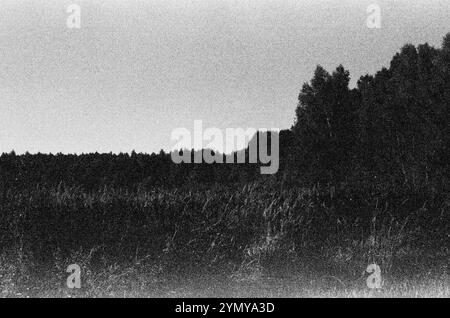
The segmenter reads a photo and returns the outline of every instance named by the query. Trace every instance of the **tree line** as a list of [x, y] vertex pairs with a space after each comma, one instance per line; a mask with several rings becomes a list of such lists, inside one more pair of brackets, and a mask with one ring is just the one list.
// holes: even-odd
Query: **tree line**
[[209, 185], [213, 183], [241, 183], [266, 178], [293, 184], [337, 184], [359, 182], [372, 183], [376, 180], [385, 180], [391, 183], [404, 184], [432, 184], [437, 187], [447, 187], [450, 168], [450, 33], [444, 37], [441, 48], [424, 44], [416, 46], [407, 44], [392, 58], [389, 67], [384, 67], [374, 75], [361, 76], [354, 88], [349, 87], [350, 73], [341, 65], [330, 73], [321, 66], [317, 66], [313, 78], [302, 86], [298, 99], [295, 121], [291, 128], [279, 132], [280, 148], [280, 170], [275, 176], [260, 176], [258, 164], [174, 164], [169, 153], [165, 152], [146, 154], [139, 153], [101, 154], [97, 153], [76, 155], [68, 154], [25, 154], [5, 153], [0, 156], [0, 185], [4, 191], [11, 187], [23, 187], [53, 185], [62, 183], [92, 189], [104, 186], [137, 187], [173, 187]]

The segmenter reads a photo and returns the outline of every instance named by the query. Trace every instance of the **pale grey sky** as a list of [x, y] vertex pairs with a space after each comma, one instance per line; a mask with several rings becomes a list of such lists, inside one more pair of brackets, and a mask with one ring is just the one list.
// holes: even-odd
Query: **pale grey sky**
[[[450, 31], [450, 1], [446, 0], [322, 0], [307, 1], [297, 0], [144, 0], [140, 1], [98, 0], [68, 1], [62, 0], [0, 1], [0, 152], [61, 152], [65, 153], [138, 151], [147, 152], [171, 149], [175, 142], [170, 139], [172, 130], [178, 127], [193, 129], [194, 119], [203, 120], [205, 127], [232, 128], [289, 128], [293, 123], [298, 94], [303, 82], [310, 80], [316, 65], [320, 64], [331, 71], [340, 63], [351, 71], [353, 85], [361, 75], [374, 72], [389, 63], [392, 57], [404, 43], [429, 43], [438, 47], [444, 35]], [[366, 28], [367, 6], [373, 3], [381, 5], [382, 29]], [[67, 29], [67, 8], [72, 2], [81, 6], [81, 29]]]

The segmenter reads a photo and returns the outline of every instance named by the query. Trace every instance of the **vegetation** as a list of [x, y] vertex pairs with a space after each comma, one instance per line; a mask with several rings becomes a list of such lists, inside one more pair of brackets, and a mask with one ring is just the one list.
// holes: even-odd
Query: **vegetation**
[[[280, 132], [280, 171], [275, 176], [260, 176], [257, 164], [173, 164], [168, 153], [153, 154], [19, 155], [12, 153], [0, 156], [0, 289], [3, 296], [198, 296], [259, 296], [367, 296], [449, 296], [450, 232], [449, 150], [450, 140], [450, 33], [439, 50], [428, 45], [406, 46], [394, 57], [389, 68], [384, 68], [375, 75], [362, 77], [354, 89], [349, 89], [350, 74], [341, 65], [331, 74], [318, 66], [311, 82], [303, 85], [296, 111], [297, 119], [291, 129]], [[381, 267], [384, 283], [383, 290], [378, 294], [367, 289], [364, 271], [373, 262]], [[82, 267], [83, 289], [72, 291], [65, 286], [67, 265], [74, 263]]]

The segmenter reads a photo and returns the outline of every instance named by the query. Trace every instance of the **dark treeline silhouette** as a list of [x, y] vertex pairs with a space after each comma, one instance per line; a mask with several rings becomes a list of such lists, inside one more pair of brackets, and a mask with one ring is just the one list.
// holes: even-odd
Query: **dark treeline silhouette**
[[340, 65], [331, 75], [319, 65], [311, 82], [304, 85], [299, 96], [299, 104], [296, 111], [297, 120], [293, 128], [296, 151], [292, 163], [297, 174], [316, 182], [354, 178], [388, 177], [391, 181], [405, 183], [431, 179], [445, 181], [441, 177], [448, 177], [450, 134], [449, 128], [450, 112], [450, 33], [444, 39], [442, 49], [436, 49], [427, 44], [417, 46], [406, 45], [393, 58], [389, 68], [384, 68], [373, 76], [368, 75], [361, 77], [355, 89], [349, 89], [350, 74]]
[[[291, 129], [280, 131], [280, 168], [277, 174], [268, 178], [280, 180], [284, 183], [317, 184], [334, 184], [360, 182], [371, 183], [375, 180], [384, 180], [390, 183], [430, 183], [437, 187], [448, 185], [450, 154], [449, 148], [450, 142], [450, 34], [447, 34], [440, 49], [425, 44], [417, 46], [406, 45], [393, 58], [388, 68], [383, 68], [374, 75], [367, 75], [360, 78], [355, 89], [349, 89], [350, 73], [341, 66], [331, 73], [318, 66], [311, 81], [302, 86], [296, 111], [296, 121]], [[104, 186], [135, 187], [149, 188], [157, 186], [172, 187], [217, 183], [240, 183], [262, 178], [259, 172], [259, 164], [174, 164], [169, 153], [162, 151], [158, 154], [91, 154], [73, 155], [31, 154], [17, 155], [13, 152], [0, 156], [1, 188], [53, 185], [61, 183], [92, 189]], [[245, 156], [248, 163], [248, 148]]]
[[[79, 186], [87, 190], [93, 190], [105, 186], [148, 189], [154, 187], [163, 187], [167, 188], [197, 185], [203, 184], [207, 186], [216, 183], [240, 183], [253, 180], [257, 177], [258, 169], [256, 164], [208, 164], [204, 162], [200, 164], [188, 163], [174, 164], [170, 154], [162, 151], [158, 154], [126, 153], [114, 154], [110, 153], [104, 154], [97, 153], [76, 155], [70, 154], [32, 154], [17, 155], [13, 152], [1, 154], [0, 161], [1, 185], [4, 189], [9, 188], [24, 188], [36, 186], [54, 186], [61, 183], [72, 186]], [[192, 163], [196, 151], [191, 151]], [[236, 153], [232, 154], [236, 157]]]

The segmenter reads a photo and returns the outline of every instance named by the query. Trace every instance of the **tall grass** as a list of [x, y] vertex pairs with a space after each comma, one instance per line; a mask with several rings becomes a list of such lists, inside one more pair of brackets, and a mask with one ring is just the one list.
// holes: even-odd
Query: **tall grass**
[[108, 285], [114, 277], [123, 282], [131, 281], [126, 271], [119, 274], [115, 272], [119, 266], [126, 266], [135, 274], [138, 269], [173, 278], [197, 275], [221, 275], [237, 282], [253, 281], [269, 277], [283, 278], [306, 275], [338, 285], [349, 286], [356, 282], [363, 282], [362, 276], [367, 264], [376, 263], [381, 266], [384, 275], [392, 278], [419, 277], [431, 274], [448, 275], [450, 214], [450, 201], [448, 195], [421, 188], [398, 189], [386, 186], [382, 190], [357, 186], [294, 188], [281, 190], [277, 184], [258, 182], [239, 187], [218, 186], [211, 189], [130, 191], [126, 189], [103, 188], [92, 192], [87, 192], [75, 187], [51, 187], [39, 186], [28, 189], [7, 189], [0, 205], [1, 278], [2, 290], [12, 281], [17, 284], [48, 280], [50, 274], [63, 280], [65, 266], [73, 262], [88, 268], [87, 274], [98, 273], [91, 281], [93, 289], [106, 289], [98, 281]]

